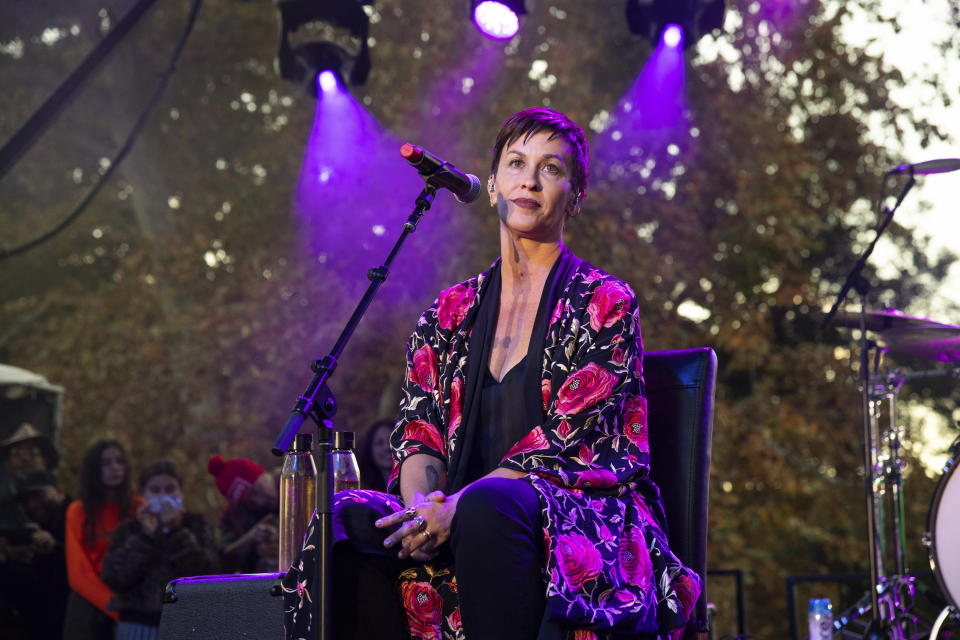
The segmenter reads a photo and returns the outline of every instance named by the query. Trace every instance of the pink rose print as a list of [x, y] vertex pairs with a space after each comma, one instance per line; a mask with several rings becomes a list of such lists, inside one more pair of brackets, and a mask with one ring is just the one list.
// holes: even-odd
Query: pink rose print
[[569, 437], [572, 432], [572, 428], [567, 420], [562, 420], [555, 432], [561, 439], [565, 440]]
[[545, 413], [548, 409], [551, 390], [551, 381], [546, 379], [541, 381], [541, 386], [542, 406]]
[[617, 376], [593, 362], [572, 373], [564, 382], [557, 395], [555, 406], [556, 411], [562, 414], [574, 414], [595, 404], [602, 399], [609, 397], [617, 381]]
[[447, 623], [451, 630], [455, 632], [459, 631], [462, 627], [462, 623], [460, 613], [460, 609], [458, 606], [447, 618]]
[[649, 509], [649, 508], [639, 495], [635, 493], [633, 496], [634, 504], [639, 513], [641, 521], [649, 525], [656, 526], [656, 521]]
[[613, 541], [613, 536], [606, 525], [601, 525], [600, 531], [599, 533], [601, 542], [606, 543]]
[[574, 488], [587, 488], [600, 489], [612, 487], [617, 483], [616, 475], [609, 471], [604, 469], [590, 469], [579, 473]]
[[598, 637], [593, 631], [579, 629], [574, 631], [574, 640], [597, 640]]
[[625, 316], [628, 310], [630, 302], [630, 293], [621, 283], [613, 281], [608, 281], [600, 284], [595, 290], [586, 310], [590, 316], [590, 326], [595, 332], [605, 327], [611, 327]]
[[508, 451], [504, 458], [508, 458], [519, 454], [528, 453], [534, 451], [549, 449], [549, 442], [543, 432], [541, 427], [538, 426], [533, 429]]
[[549, 325], [553, 325], [562, 315], [565, 309], [565, 300], [561, 298], [557, 303], [552, 313], [550, 318]]
[[647, 424], [647, 399], [642, 396], [630, 396], [624, 405], [624, 422], [623, 426], [624, 434], [627, 438], [643, 452], [649, 453], [648, 431]]
[[675, 580], [673, 585], [681, 605], [684, 616], [688, 618], [692, 614], [693, 608], [700, 594], [700, 585], [688, 575], [682, 575]]
[[451, 390], [450, 409], [448, 431], [448, 438], [452, 437], [461, 424], [463, 401], [462, 394], [463, 380], [457, 376], [451, 383]]
[[568, 583], [571, 590], [577, 591], [586, 583], [595, 579], [599, 576], [602, 563], [600, 554], [590, 539], [578, 534], [564, 534], [559, 536], [555, 552], [559, 570]]
[[442, 329], [448, 330], [460, 325], [463, 321], [467, 312], [474, 300], [476, 292], [462, 283], [441, 292], [438, 301], [437, 313], [439, 325]]
[[612, 363], [621, 367], [624, 363], [625, 353], [620, 347], [616, 347], [613, 351], [611, 358]]
[[581, 445], [578, 455], [577, 461], [586, 466], [592, 466], [594, 459], [594, 455], [590, 448], [585, 445]]
[[641, 590], [646, 591], [651, 588], [653, 572], [651, 559], [641, 532], [636, 527], [631, 527], [624, 531], [620, 541], [619, 555], [620, 573], [624, 580], [630, 584], [638, 586]]
[[592, 269], [584, 278], [584, 282], [591, 283], [596, 280], [602, 277], [603, 273], [596, 269]]
[[439, 593], [427, 582], [404, 582], [401, 587], [401, 597], [406, 613], [411, 637], [426, 640], [442, 640], [441, 624], [443, 600]]
[[416, 440], [441, 453], [445, 453], [445, 444], [441, 436], [438, 428], [434, 425], [422, 420], [413, 420], [404, 427], [403, 439]]
[[413, 353], [413, 365], [410, 370], [409, 376], [409, 380], [419, 386], [425, 392], [430, 393], [435, 390], [438, 379], [438, 363], [436, 353], [429, 345], [425, 345]]

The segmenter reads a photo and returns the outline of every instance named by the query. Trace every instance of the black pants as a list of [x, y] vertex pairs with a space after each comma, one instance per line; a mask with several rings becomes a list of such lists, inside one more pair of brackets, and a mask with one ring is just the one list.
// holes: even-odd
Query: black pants
[[65, 617], [63, 627], [63, 640], [113, 640], [115, 624], [112, 618], [107, 615], [87, 600], [72, 590], [68, 597]]
[[[451, 561], [455, 571], [463, 627], [467, 640], [535, 640], [540, 632], [545, 610], [543, 540], [539, 501], [535, 490], [526, 481], [509, 479], [485, 479], [475, 483], [461, 494], [452, 526], [450, 541], [441, 547], [438, 562]], [[360, 492], [368, 501], [337, 500], [334, 510], [333, 593], [333, 617], [334, 635], [336, 639], [408, 638], [405, 614], [394, 589], [398, 573], [416, 563], [397, 559], [398, 547], [385, 549], [382, 543], [388, 532], [373, 525], [373, 521], [395, 510], [382, 494]]]

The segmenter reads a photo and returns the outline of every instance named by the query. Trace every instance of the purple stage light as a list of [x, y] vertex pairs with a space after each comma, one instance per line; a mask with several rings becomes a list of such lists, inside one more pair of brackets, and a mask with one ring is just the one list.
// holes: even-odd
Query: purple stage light
[[488, 0], [479, 3], [475, 8], [473, 17], [476, 25], [485, 36], [498, 40], [506, 40], [512, 38], [517, 32], [519, 28], [519, 19], [516, 13], [503, 3]]
[[318, 74], [317, 82], [319, 87], [323, 93], [327, 93], [337, 89], [338, 83], [336, 76], [331, 70], [326, 70]]
[[670, 47], [677, 47], [681, 45], [683, 41], [684, 32], [681, 26], [674, 24], [669, 24], [665, 29], [662, 36], [664, 44]]

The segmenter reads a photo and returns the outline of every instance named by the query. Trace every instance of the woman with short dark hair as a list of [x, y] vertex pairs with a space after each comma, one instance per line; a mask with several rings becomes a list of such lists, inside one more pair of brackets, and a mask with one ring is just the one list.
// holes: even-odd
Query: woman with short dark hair
[[[636, 298], [627, 284], [574, 256], [562, 241], [565, 224], [580, 212], [588, 177], [587, 145], [582, 129], [562, 113], [535, 107], [513, 115], [503, 123], [495, 139], [487, 195], [499, 218], [500, 257], [487, 272], [445, 290], [421, 317], [407, 345], [407, 371], [392, 445], [395, 463], [386, 494], [364, 491], [339, 492], [334, 505], [334, 634], [335, 638], [407, 637], [396, 621], [405, 619], [409, 635], [419, 638], [465, 637], [474, 640], [635, 637], [640, 634], [680, 633], [701, 591], [700, 579], [671, 553], [663, 530], [665, 521], [657, 487], [650, 480], [640, 332]], [[310, 537], [301, 563], [288, 573], [285, 588], [312, 580]], [[306, 601], [290, 604], [288, 628], [303, 634]], [[399, 579], [400, 603], [392, 594], [393, 581]]]

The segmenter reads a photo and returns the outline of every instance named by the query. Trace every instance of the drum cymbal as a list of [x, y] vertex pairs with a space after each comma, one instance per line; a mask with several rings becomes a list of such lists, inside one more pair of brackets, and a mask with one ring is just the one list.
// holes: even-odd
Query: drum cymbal
[[916, 357], [935, 361], [951, 363], [960, 363], [960, 327], [945, 325], [938, 326], [906, 326], [885, 331], [880, 334], [877, 340], [878, 344], [894, 354]]
[[[929, 319], [910, 316], [897, 309], [885, 309], [874, 311], [867, 310], [866, 315], [866, 329], [870, 331], [884, 332], [895, 328], [925, 326], [947, 326]], [[842, 309], [831, 319], [830, 326], [860, 329], [860, 310]]]

